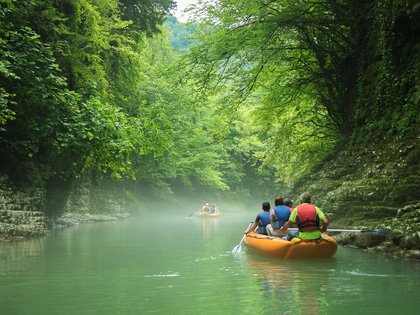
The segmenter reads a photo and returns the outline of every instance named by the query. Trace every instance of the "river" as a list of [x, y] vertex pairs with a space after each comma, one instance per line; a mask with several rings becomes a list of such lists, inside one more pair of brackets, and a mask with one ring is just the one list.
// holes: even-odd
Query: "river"
[[216, 219], [187, 218], [188, 213], [170, 214], [150, 214], [119, 221], [99, 223], [89, 223], [53, 231], [51, 236], [14, 243], [0, 244], [0, 314], [244, 314], [418, 314], [420, 307], [420, 263], [399, 261], [351, 248], [340, 247], [332, 259], [286, 261], [267, 258], [247, 251], [245, 245], [242, 253], [232, 254], [231, 250], [238, 244], [249, 222], [255, 218], [256, 213], [222, 213], [221, 217]]

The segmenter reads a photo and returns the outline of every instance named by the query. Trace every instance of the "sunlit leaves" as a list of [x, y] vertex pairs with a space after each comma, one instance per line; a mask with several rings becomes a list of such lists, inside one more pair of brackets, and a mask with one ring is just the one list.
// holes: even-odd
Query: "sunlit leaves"
[[[141, 26], [144, 13], [129, 8], [139, 8], [137, 1], [123, 1], [126, 7], [120, 7], [121, 1], [60, 0], [43, 2], [34, 0], [26, 2], [9, 2], [10, 9], [1, 26], [3, 33], [0, 43], [2, 57], [0, 72], [4, 86], [0, 91], [1, 118], [6, 131], [2, 135], [2, 153], [10, 159], [16, 156], [21, 160], [32, 161], [50, 166], [53, 173], [68, 179], [88, 170], [98, 178], [102, 176], [122, 181], [128, 176], [134, 183], [154, 187], [161, 192], [170, 193], [172, 187], [188, 187], [192, 192], [204, 189], [211, 191], [256, 192], [264, 183], [268, 188], [271, 181], [261, 180], [256, 172], [260, 164], [258, 151], [263, 150], [263, 143], [257, 136], [261, 126], [252, 125], [248, 109], [231, 114], [226, 106], [232, 103], [230, 96], [233, 80], [221, 80], [212, 86], [221, 86], [224, 92], [219, 95], [204, 94], [198, 89], [203, 78], [190, 76], [183, 58], [171, 49], [164, 27], [158, 37], [132, 32]], [[173, 1], [159, 1], [151, 9], [162, 8], [146, 22], [157, 22], [164, 11], [171, 7]], [[235, 67], [225, 67], [224, 72], [231, 73], [238, 67], [252, 77], [252, 68], [246, 63], [246, 53]], [[155, 27], [151, 24], [144, 27], [149, 31]], [[48, 22], [42, 24], [42, 18], [48, 18]], [[236, 43], [231, 49], [241, 49]]]
[[[7, 14], [1, 16], [0, 23], [2, 34], [0, 41], [2, 86], [0, 91], [1, 123], [6, 123], [5, 130], [1, 135], [3, 156], [15, 156], [23, 160], [27, 157], [42, 163], [53, 163], [56, 171], [74, 175], [87, 168], [95, 168], [117, 179], [125, 176], [136, 177], [136, 168], [132, 166], [133, 156], [150, 155], [155, 156], [161, 154], [166, 135], [164, 130], [168, 124], [164, 115], [155, 107], [142, 107], [142, 102], [126, 92], [129, 101], [137, 101], [136, 109], [129, 111], [119, 106], [129, 106], [118, 98], [117, 89], [126, 82], [132, 83], [130, 92], [136, 96], [141, 77], [141, 60], [137, 51], [137, 43], [125, 36], [123, 31], [131, 22], [121, 20], [118, 16], [118, 1], [96, 1], [94, 6], [91, 1], [80, 0], [72, 2], [59, 1], [56, 8], [38, 1], [15, 3], [9, 1]], [[62, 36], [55, 52], [47, 42], [52, 42]], [[39, 19], [48, 15], [52, 18], [44, 26]], [[135, 112], [139, 112], [138, 108], [143, 108], [138, 117], [129, 115]], [[38, 35], [28, 24], [37, 29], [44, 35]], [[65, 18], [60, 11], [73, 14]], [[114, 71], [123, 68], [134, 71]], [[53, 21], [60, 25], [55, 29]], [[61, 72], [59, 62], [65, 70]]]
[[255, 108], [254, 115], [257, 122], [261, 124], [268, 144], [266, 153], [260, 152], [265, 158], [265, 166], [277, 165], [279, 180], [291, 181], [293, 177], [302, 175], [329, 153], [340, 135], [347, 133], [351, 125], [352, 110], [355, 99], [350, 97], [350, 91], [355, 85], [354, 77], [341, 75], [344, 61], [352, 47], [352, 38], [349, 30], [358, 17], [357, 5], [347, 1], [250, 1], [222, 0], [207, 9], [203, 6], [197, 13], [204, 15], [206, 24], [201, 25], [196, 34], [196, 40], [202, 44], [191, 48], [191, 66], [203, 89], [226, 94], [224, 105], [231, 109], [236, 109], [241, 103]]

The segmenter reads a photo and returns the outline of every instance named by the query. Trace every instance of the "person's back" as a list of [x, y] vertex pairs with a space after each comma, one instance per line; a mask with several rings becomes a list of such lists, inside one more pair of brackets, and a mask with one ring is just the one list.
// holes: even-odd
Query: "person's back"
[[272, 220], [272, 225], [273, 229], [278, 229], [284, 225], [288, 220], [290, 216], [291, 212], [289, 207], [285, 205], [278, 205], [274, 208], [274, 212]]
[[208, 214], [210, 209], [210, 207], [208, 203], [206, 203], [205, 206], [203, 206], [202, 212], [206, 214]]
[[[289, 206], [290, 212], [291, 213], [292, 213], [294, 209], [293, 206], [293, 202], [295, 201], [288, 198], [287, 197], [284, 201], [284, 203], [288, 208]], [[297, 226], [296, 222], [293, 222], [292, 228], [297, 228]]]
[[290, 208], [290, 212], [292, 212], [294, 210], [293, 205], [293, 203], [294, 201], [288, 198], [287, 197], [284, 201], [284, 205], [285, 205]]
[[216, 212], [216, 205], [213, 204], [210, 208], [209, 213], [210, 214], [215, 214]]
[[268, 210], [264, 210], [259, 213], [259, 218], [260, 218], [258, 230], [258, 233], [267, 235], [266, 225], [270, 224], [270, 209], [268, 206]]
[[267, 234], [266, 226], [270, 223], [270, 202], [266, 201], [262, 203], [262, 211], [257, 216], [252, 226], [246, 231], [245, 230], [245, 234], [246, 234], [253, 232], [258, 226], [257, 233], [262, 234]]
[[270, 224], [268, 224], [266, 228], [267, 232], [268, 235], [281, 237], [285, 235], [285, 233], [281, 233], [277, 230], [282, 226], [288, 221], [290, 214], [290, 208], [285, 205], [283, 197], [281, 195], [277, 195], [279, 196], [276, 196], [274, 202], [275, 206], [273, 210], [271, 210], [270, 217]]
[[[326, 230], [329, 222], [321, 210], [317, 207], [311, 204], [311, 196], [307, 193], [303, 193], [300, 198], [300, 205], [295, 208], [291, 214], [289, 220], [280, 230], [284, 233], [293, 223], [295, 220], [300, 232], [289, 232], [287, 237], [289, 241], [294, 237], [298, 236], [300, 238], [306, 240], [319, 239], [321, 236], [321, 232], [327, 231]], [[322, 220], [322, 229], [320, 224]]]
[[307, 203], [303, 203], [296, 207], [296, 223], [298, 227], [299, 231], [299, 237], [303, 239], [317, 239], [321, 236], [320, 233], [320, 225], [318, 212], [316, 207], [312, 204]]

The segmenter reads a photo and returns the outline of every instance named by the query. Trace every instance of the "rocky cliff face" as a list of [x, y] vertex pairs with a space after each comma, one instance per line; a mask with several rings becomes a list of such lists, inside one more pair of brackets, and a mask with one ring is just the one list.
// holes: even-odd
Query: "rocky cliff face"
[[[384, 137], [378, 142], [369, 143], [364, 146], [350, 146], [332, 155], [323, 163], [314, 169], [312, 173], [299, 180], [293, 188], [294, 195], [298, 197], [302, 192], [307, 191], [312, 195], [313, 202], [321, 208], [327, 215], [330, 222], [330, 227], [385, 228], [390, 229], [390, 233], [385, 243], [376, 249], [401, 257], [420, 259], [420, 153], [419, 136], [415, 135], [403, 140], [398, 141]], [[360, 247], [368, 248], [373, 246], [370, 240], [363, 243], [360, 239], [363, 235], [354, 235], [346, 239], [346, 244], [356, 244]]]
[[0, 240], [6, 240], [48, 235], [52, 227], [68, 226], [86, 222], [115, 220], [119, 218], [124, 218], [129, 215], [125, 210], [125, 204], [121, 197], [121, 191], [103, 183], [93, 182], [92, 176], [88, 174], [68, 185], [53, 188], [38, 174], [18, 183], [13, 182], [6, 174], [0, 174]]
[[46, 218], [44, 214], [46, 193], [45, 187], [41, 186], [23, 185], [19, 187], [12, 185], [7, 175], [0, 174], [0, 239], [6, 237], [18, 238], [32, 236], [41, 236], [47, 234], [48, 230], [46, 226]]

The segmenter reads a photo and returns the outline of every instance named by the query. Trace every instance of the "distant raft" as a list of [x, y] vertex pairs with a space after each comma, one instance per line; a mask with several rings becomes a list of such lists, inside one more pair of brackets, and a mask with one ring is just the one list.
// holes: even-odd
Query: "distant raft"
[[203, 218], [215, 218], [220, 216], [220, 214], [217, 210], [217, 212], [213, 214], [204, 213], [200, 213], [199, 212], [198, 217]]
[[252, 232], [245, 236], [244, 242], [249, 249], [255, 252], [272, 258], [293, 259], [307, 259], [326, 258], [330, 258], [337, 252], [337, 243], [333, 238], [323, 233], [321, 238], [317, 240], [308, 240], [294, 239], [291, 241], [286, 240], [276, 237], [259, 234]]

